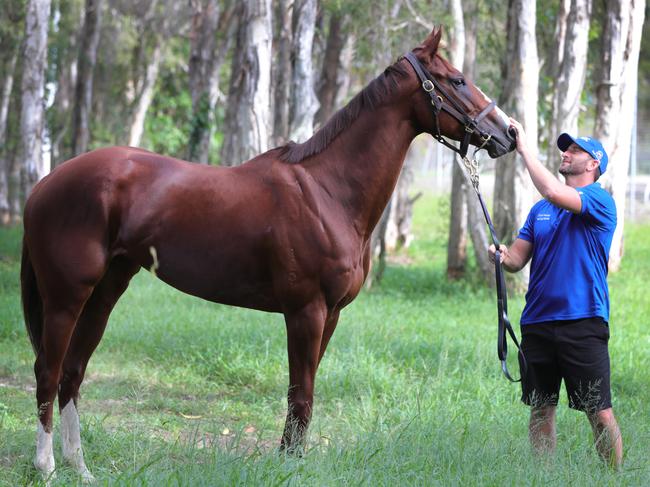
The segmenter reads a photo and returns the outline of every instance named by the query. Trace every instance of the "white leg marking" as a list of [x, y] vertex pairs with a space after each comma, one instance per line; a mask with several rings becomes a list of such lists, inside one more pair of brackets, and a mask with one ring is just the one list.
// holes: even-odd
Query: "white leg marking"
[[158, 275], [156, 273], [159, 267], [159, 263], [156, 248], [150, 245], [149, 250], [149, 251], [152, 257], [153, 261], [151, 266], [149, 270], [154, 276]]
[[89, 483], [95, 480], [85, 465], [81, 444], [79, 416], [73, 401], [71, 399], [61, 412], [61, 430], [63, 457], [81, 476], [84, 483]]
[[48, 433], [44, 429], [39, 419], [37, 429], [36, 456], [34, 460], [34, 465], [41, 473], [45, 479], [52, 478], [55, 467], [55, 462], [53, 453], [52, 438], [52, 433]]

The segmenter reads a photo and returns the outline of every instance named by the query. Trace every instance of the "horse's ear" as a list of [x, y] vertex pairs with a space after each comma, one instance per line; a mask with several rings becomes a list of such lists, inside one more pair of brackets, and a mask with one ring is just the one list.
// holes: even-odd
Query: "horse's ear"
[[434, 27], [430, 34], [420, 46], [422, 56], [423, 56], [425, 61], [431, 61], [437, 52], [439, 47], [442, 35], [442, 27]]

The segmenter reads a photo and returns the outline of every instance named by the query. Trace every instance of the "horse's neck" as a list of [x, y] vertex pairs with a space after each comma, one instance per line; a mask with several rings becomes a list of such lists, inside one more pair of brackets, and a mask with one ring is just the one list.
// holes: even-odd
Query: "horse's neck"
[[349, 128], [340, 134], [317, 158], [321, 160], [310, 169], [325, 188], [343, 207], [359, 232], [368, 239], [389, 200], [398, 178], [409, 146], [416, 134], [415, 130], [403, 109], [393, 109], [385, 106], [370, 112], [363, 112]]

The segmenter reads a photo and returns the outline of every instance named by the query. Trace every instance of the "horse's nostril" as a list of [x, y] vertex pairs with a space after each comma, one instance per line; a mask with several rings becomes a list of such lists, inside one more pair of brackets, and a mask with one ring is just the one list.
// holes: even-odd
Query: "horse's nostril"
[[516, 139], [518, 134], [517, 129], [514, 127], [509, 127], [507, 131], [507, 133], [512, 139]]

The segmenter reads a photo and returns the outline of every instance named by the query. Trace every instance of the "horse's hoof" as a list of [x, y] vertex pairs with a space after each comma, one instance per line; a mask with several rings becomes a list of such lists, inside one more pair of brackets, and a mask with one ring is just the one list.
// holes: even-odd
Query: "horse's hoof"
[[35, 467], [40, 474], [44, 482], [46, 487], [50, 487], [51, 483], [56, 477], [55, 467], [53, 463], [49, 462], [44, 463], [35, 459], [33, 463]]
[[86, 470], [80, 472], [80, 473], [82, 484], [86, 484], [84, 485], [95, 483], [96, 481], [95, 477], [92, 475], [88, 469], [84, 469]]

